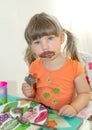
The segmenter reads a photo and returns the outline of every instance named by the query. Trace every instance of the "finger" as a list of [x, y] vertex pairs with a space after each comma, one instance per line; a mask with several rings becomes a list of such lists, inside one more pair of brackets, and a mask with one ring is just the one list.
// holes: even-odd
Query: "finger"
[[76, 115], [75, 111], [73, 109], [69, 108], [65, 110], [67, 111], [64, 112], [64, 116], [72, 117]]
[[23, 92], [25, 96], [30, 96], [31, 94], [31, 92], [29, 91], [23, 91]]
[[69, 116], [70, 115], [70, 111], [67, 109], [65, 109], [62, 113], [61, 115], [64, 116]]
[[73, 117], [73, 115], [72, 111], [68, 110], [67, 110], [64, 115], [64, 116]]
[[27, 90], [25, 89], [30, 89], [30, 85], [29, 85], [26, 83], [25, 82], [22, 86], [22, 89]]
[[73, 113], [70, 107], [68, 106], [70, 105], [65, 105], [67, 106], [62, 107], [59, 112], [59, 115], [66, 116], [72, 116], [72, 112]]
[[62, 107], [59, 111], [59, 115], [63, 115], [65, 113], [64, 110], [65, 112], [65, 107]]

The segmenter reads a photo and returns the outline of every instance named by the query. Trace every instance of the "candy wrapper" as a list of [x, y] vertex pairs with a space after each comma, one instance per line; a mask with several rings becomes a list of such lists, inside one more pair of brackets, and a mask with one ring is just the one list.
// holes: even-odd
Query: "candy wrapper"
[[36, 82], [36, 78], [34, 77], [30, 74], [27, 76], [26, 76], [24, 80], [31, 86], [35, 84]]

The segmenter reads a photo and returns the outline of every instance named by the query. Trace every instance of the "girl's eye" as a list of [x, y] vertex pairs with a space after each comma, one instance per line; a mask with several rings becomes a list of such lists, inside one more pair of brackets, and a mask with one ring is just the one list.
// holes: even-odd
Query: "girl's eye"
[[40, 44], [40, 41], [37, 41], [33, 42], [33, 44], [38, 45]]
[[54, 37], [50, 36], [49, 38], [48, 36], [48, 40], [53, 40]]

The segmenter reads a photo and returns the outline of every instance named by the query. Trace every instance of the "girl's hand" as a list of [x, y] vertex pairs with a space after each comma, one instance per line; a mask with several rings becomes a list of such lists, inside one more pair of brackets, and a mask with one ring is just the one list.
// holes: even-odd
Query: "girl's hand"
[[66, 105], [62, 107], [59, 112], [59, 115], [71, 117], [73, 117], [77, 115], [77, 111], [73, 106], [69, 105]]
[[23, 94], [27, 97], [32, 98], [35, 96], [35, 91], [34, 87], [29, 85], [30, 84], [24, 83], [22, 85], [22, 90]]

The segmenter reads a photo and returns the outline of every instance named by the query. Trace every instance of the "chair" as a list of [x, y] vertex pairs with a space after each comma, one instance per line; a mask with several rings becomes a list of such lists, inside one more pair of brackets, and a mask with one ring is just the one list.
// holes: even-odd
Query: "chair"
[[86, 52], [80, 51], [79, 54], [81, 63], [82, 63], [86, 72], [86, 78], [91, 89], [92, 91], [92, 55], [91, 54]]
[[[83, 65], [86, 72], [86, 78], [91, 89], [91, 92], [92, 90], [92, 55], [91, 54], [86, 52], [80, 51], [79, 54], [80, 60], [82, 64]], [[79, 112], [77, 116], [83, 118], [84, 119], [88, 119], [91, 115], [92, 117], [92, 97], [91, 95], [89, 103], [84, 109]], [[91, 93], [92, 96], [92, 92]]]

